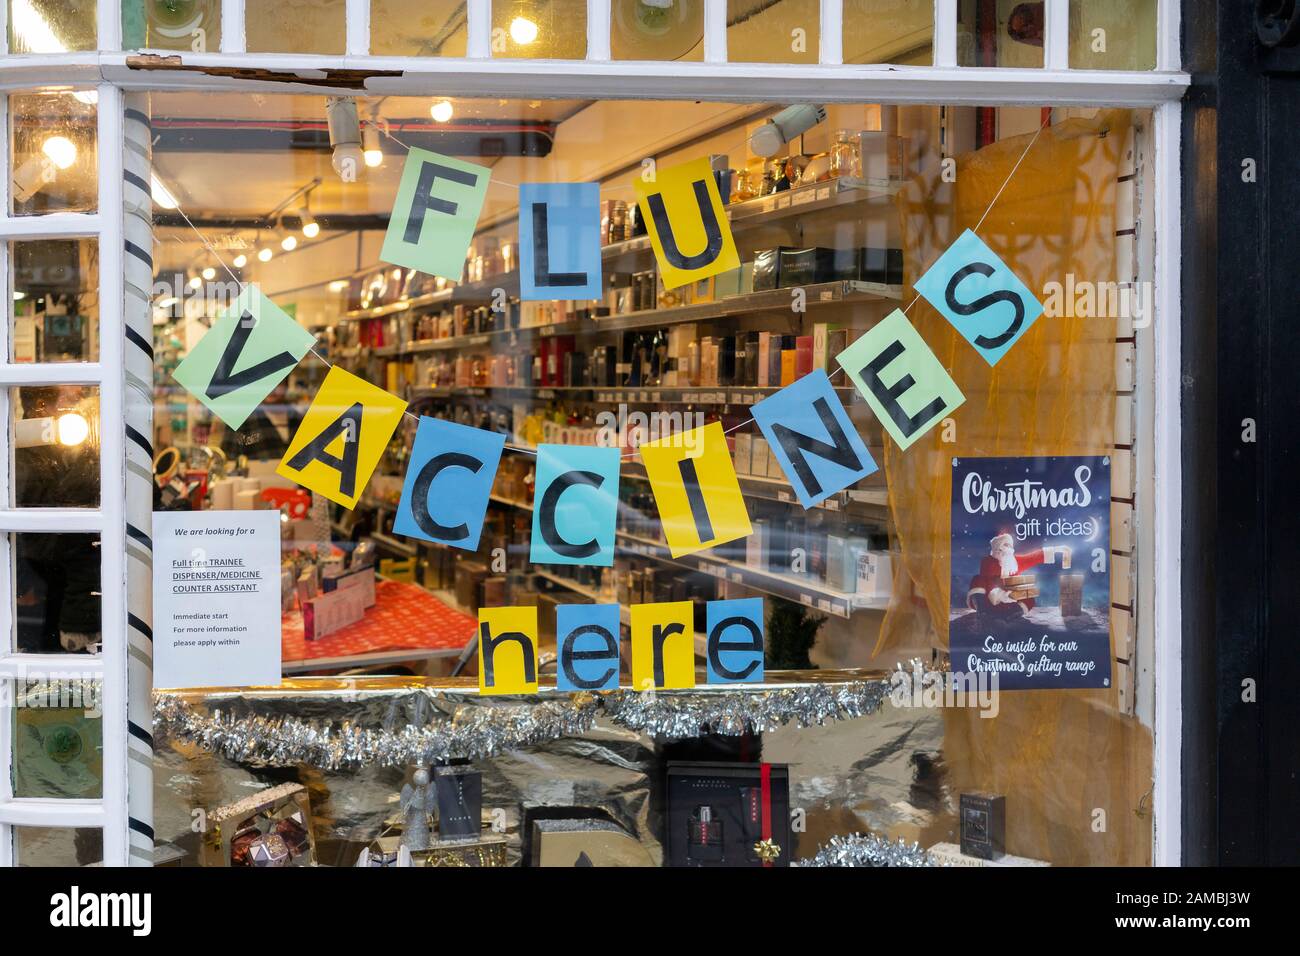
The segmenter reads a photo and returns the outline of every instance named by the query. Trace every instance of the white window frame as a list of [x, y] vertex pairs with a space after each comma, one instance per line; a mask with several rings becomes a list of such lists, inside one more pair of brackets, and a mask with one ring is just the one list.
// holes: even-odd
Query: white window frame
[[[0, 1], [0, 91], [69, 86], [98, 89], [99, 200], [96, 215], [0, 216], [0, 275], [8, 272], [7, 243], [17, 238], [98, 237], [100, 255], [100, 355], [98, 363], [22, 365], [7, 363], [9, 321], [0, 327], [0, 435], [9, 430], [8, 388], [13, 385], [79, 382], [99, 386], [102, 412], [101, 506], [94, 510], [0, 508], [0, 568], [8, 568], [10, 531], [94, 531], [102, 536], [103, 651], [100, 657], [10, 655], [8, 635], [0, 646], [0, 680], [36, 667], [91, 669], [103, 682], [103, 800], [15, 800], [10, 789], [11, 722], [0, 718], [0, 865], [11, 864], [13, 826], [103, 827], [105, 864], [127, 863], [127, 647], [123, 432], [123, 319], [122, 246], [123, 94], [130, 91], [313, 92], [362, 96], [407, 95], [643, 98], [781, 102], [887, 102], [903, 104], [1149, 107], [1154, 116], [1155, 321], [1141, 333], [1150, 408], [1148, 481], [1159, 481], [1159, 493], [1142, 501], [1142, 555], [1150, 555], [1141, 585], [1140, 632], [1154, 636], [1154, 858], [1159, 865], [1177, 865], [1181, 858], [1181, 499], [1179, 362], [1180, 102], [1190, 78], [1179, 67], [1179, 0], [1158, 0], [1156, 68], [1151, 71], [1085, 71], [1068, 67], [1068, 0], [1047, 0], [1043, 69], [957, 67], [956, 0], [934, 0], [933, 65], [909, 67], [842, 64], [842, 0], [822, 0], [818, 65], [736, 64], [727, 60], [725, 0], [706, 0], [703, 63], [610, 61], [610, 0], [588, 0], [586, 59], [577, 62], [490, 58], [491, 0], [468, 0], [467, 58], [370, 57], [369, 1], [345, 0], [346, 52], [342, 57], [245, 53], [244, 0], [222, 0], [221, 51], [202, 54], [122, 51], [119, 0], [98, 0], [99, 52], [5, 56], [5, 3]], [[0, 631], [12, 631], [13, 597], [9, 576], [0, 572]], [[0, 441], [0, 505], [8, 502], [11, 449]], [[0, 151], [0, 199], [7, 210], [8, 146]], [[351, 70], [352, 90], [313, 81], [337, 76]]]

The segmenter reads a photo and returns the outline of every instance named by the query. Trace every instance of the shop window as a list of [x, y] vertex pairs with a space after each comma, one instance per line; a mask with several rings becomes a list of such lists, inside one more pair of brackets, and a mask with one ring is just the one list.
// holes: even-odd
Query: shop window
[[15, 54], [52, 54], [66, 52], [96, 50], [97, 0], [8, 0], [9, 52]]
[[15, 507], [89, 508], [98, 506], [100, 442], [99, 391], [97, 387], [76, 385], [33, 385], [10, 388], [10, 397], [13, 422], [13, 494]]
[[12, 314], [10, 330], [10, 361], [17, 362], [92, 362], [98, 360], [99, 295], [98, 242], [92, 239], [38, 240], [10, 243]]
[[96, 93], [86, 92], [16, 93], [9, 96], [9, 112], [12, 186], [10, 192], [11, 212], [17, 216], [58, 212], [92, 212], [96, 210], [97, 183]]
[[934, 8], [932, 3], [918, 3], [911, 0], [843, 0], [842, 25], [843, 63], [864, 64], [881, 63], [915, 65], [929, 65], [933, 62], [932, 47], [934, 27]]
[[14, 859], [15, 865], [31, 867], [74, 867], [101, 864], [103, 856], [103, 839], [102, 830], [95, 828], [46, 828], [22, 826], [14, 826], [12, 830]]
[[221, 36], [221, 0], [122, 0], [122, 23], [123, 43], [124, 49], [151, 49], [201, 52], [216, 52], [220, 50]]
[[346, 47], [345, 0], [246, 0], [245, 13], [246, 49], [251, 53], [343, 54]]
[[10, 534], [10, 545], [15, 571], [15, 623], [14, 646], [18, 653], [45, 654], [97, 654], [101, 639], [101, 549], [98, 534], [25, 532]]
[[616, 60], [676, 61], [699, 61], [703, 60], [704, 0], [611, 0], [611, 57]]
[[1072, 68], [1104, 70], [1150, 70], [1155, 68], [1157, 0], [1071, 0], [1069, 14], [1069, 63]]
[[727, 0], [727, 48], [729, 61], [737, 62], [817, 63], [819, 58], [820, 16], [820, 0]]
[[1044, 61], [1044, 3], [1031, 0], [960, 0], [958, 7], [957, 42], [957, 61], [959, 66], [1026, 68], [1042, 68]]
[[39, 678], [30, 675], [10, 686], [15, 690], [12, 714], [12, 790], [14, 798], [71, 799], [97, 799], [102, 797], [102, 717], [99, 682], [65, 677]]
[[586, 0], [493, 0], [491, 46], [493, 57], [541, 59], [583, 59], [586, 54]]
[[466, 55], [467, 39], [467, 13], [465, 3], [460, 0], [371, 0], [370, 9], [371, 22], [370, 51], [373, 55], [394, 56], [431, 56], [462, 57]]

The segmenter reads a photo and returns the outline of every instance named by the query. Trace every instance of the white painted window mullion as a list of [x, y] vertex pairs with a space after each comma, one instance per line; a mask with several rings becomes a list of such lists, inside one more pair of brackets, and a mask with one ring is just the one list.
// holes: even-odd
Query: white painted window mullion
[[727, 63], [727, 3], [723, 0], [715, 0], [715, 2], [704, 4], [704, 24], [703, 51], [704, 61], [710, 63]]
[[1044, 49], [1044, 69], [1049, 70], [1064, 70], [1069, 68], [1069, 0], [1045, 0]]
[[370, 0], [346, 0], [345, 11], [346, 41], [346, 51], [348, 56], [361, 56], [368, 55], [370, 51]]
[[821, 0], [820, 8], [819, 47], [819, 62], [823, 65], [837, 65], [843, 63], [842, 0]]
[[245, 4], [245, 0], [221, 0], [221, 53], [246, 53]]
[[122, 38], [120, 0], [97, 0], [98, 37], [97, 46], [98, 50], [114, 52], [122, 50]]
[[587, 0], [587, 60], [604, 62], [611, 58], [611, 0]]
[[491, 57], [491, 45], [492, 19], [491, 0], [467, 0], [467, 57], [484, 59]]
[[[26, 240], [39, 239], [87, 237], [94, 236], [99, 230], [101, 221], [98, 214], [64, 213], [0, 218], [0, 239], [21, 239]], [[6, 185], [9, 177], [5, 176]]]
[[957, 0], [934, 0], [933, 51], [933, 67], [954, 68], [957, 64]]
[[[102, 381], [104, 365], [96, 363], [20, 363], [16, 364], [0, 365], [0, 386], [53, 385], [70, 384], [97, 385]], [[7, 507], [8, 502], [0, 502]]]
[[1155, 69], [1162, 71], [1176, 71], [1181, 69], [1181, 51], [1180, 47], [1181, 29], [1181, 0], [1157, 0], [1156, 49]]
[[113, 822], [106, 813], [103, 801], [79, 799], [11, 799], [0, 802], [0, 822], [9, 826], [21, 826], [63, 828], [85, 827], [104, 828], [105, 864], [110, 866], [107, 847]]

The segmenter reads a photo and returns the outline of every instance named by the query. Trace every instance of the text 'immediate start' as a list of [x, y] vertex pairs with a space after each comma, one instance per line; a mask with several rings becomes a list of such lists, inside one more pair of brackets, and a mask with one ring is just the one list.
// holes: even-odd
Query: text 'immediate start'
[[247, 569], [243, 558], [195, 560], [172, 560], [172, 592], [179, 594], [204, 593], [246, 593], [258, 591], [262, 575], [261, 569]]

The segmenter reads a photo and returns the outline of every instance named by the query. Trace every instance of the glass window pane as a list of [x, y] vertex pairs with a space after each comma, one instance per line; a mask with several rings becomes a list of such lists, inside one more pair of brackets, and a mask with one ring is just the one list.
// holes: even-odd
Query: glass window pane
[[11, 95], [9, 101], [12, 167], [11, 210], [16, 216], [57, 212], [93, 212], [96, 207], [97, 185], [97, 158], [96, 95], [93, 91], [20, 93]]
[[14, 861], [17, 866], [34, 867], [60, 867], [85, 866], [102, 863], [103, 853], [102, 829], [94, 828], [83, 828], [73, 829], [59, 828], [13, 827]]
[[99, 483], [100, 428], [98, 387], [85, 385], [14, 386], [10, 391], [14, 455], [13, 506], [59, 508], [97, 507], [100, 500]]
[[97, 799], [102, 797], [102, 716], [100, 706], [100, 681], [61, 674], [46, 680], [46, 675], [29, 675], [13, 686], [14, 707], [12, 717], [13, 738], [11, 759], [13, 796], [19, 798]]
[[245, 0], [246, 48], [248, 52], [264, 52], [330, 54], [345, 53], [345, 0]]
[[220, 48], [221, 0], [123, 0], [122, 7], [123, 45], [125, 49], [152, 49], [203, 52], [217, 52]]
[[1074, 68], [1106, 70], [1150, 70], [1155, 68], [1157, 11], [1157, 0], [1071, 0], [1069, 22], [1070, 66]]
[[398, 56], [433, 56], [464, 57], [467, 49], [466, 6], [463, 0], [371, 0], [371, 29], [370, 52], [375, 55]]
[[843, 0], [842, 53], [844, 63], [864, 63], [932, 65], [933, 17], [933, 3], [913, 0]]
[[1019, 0], [961, 0], [958, 10], [957, 41], [957, 59], [960, 66], [1039, 68], [1043, 66], [1044, 9], [1042, 3], [1023, 2]]
[[99, 285], [97, 240], [92, 239], [18, 241], [10, 244], [11, 282], [13, 316], [10, 330], [12, 362], [82, 362], [98, 360]]
[[727, 37], [728, 59], [734, 62], [816, 63], [819, 59], [820, 0], [727, 0]]
[[100, 637], [101, 573], [99, 536], [91, 534], [22, 532], [10, 535], [15, 579], [15, 648], [18, 653], [56, 654], [61, 653], [96, 653]]
[[9, 29], [9, 51], [16, 54], [48, 54], [75, 51], [91, 51], [96, 49], [96, 0], [10, 0], [8, 17]]
[[544, 59], [583, 59], [586, 54], [586, 0], [494, 0], [491, 45], [493, 56]]
[[674, 60], [703, 61], [703, 0], [662, 0], [652, 3], [645, 0], [612, 0], [611, 17], [611, 55], [614, 60], [670, 61]]

